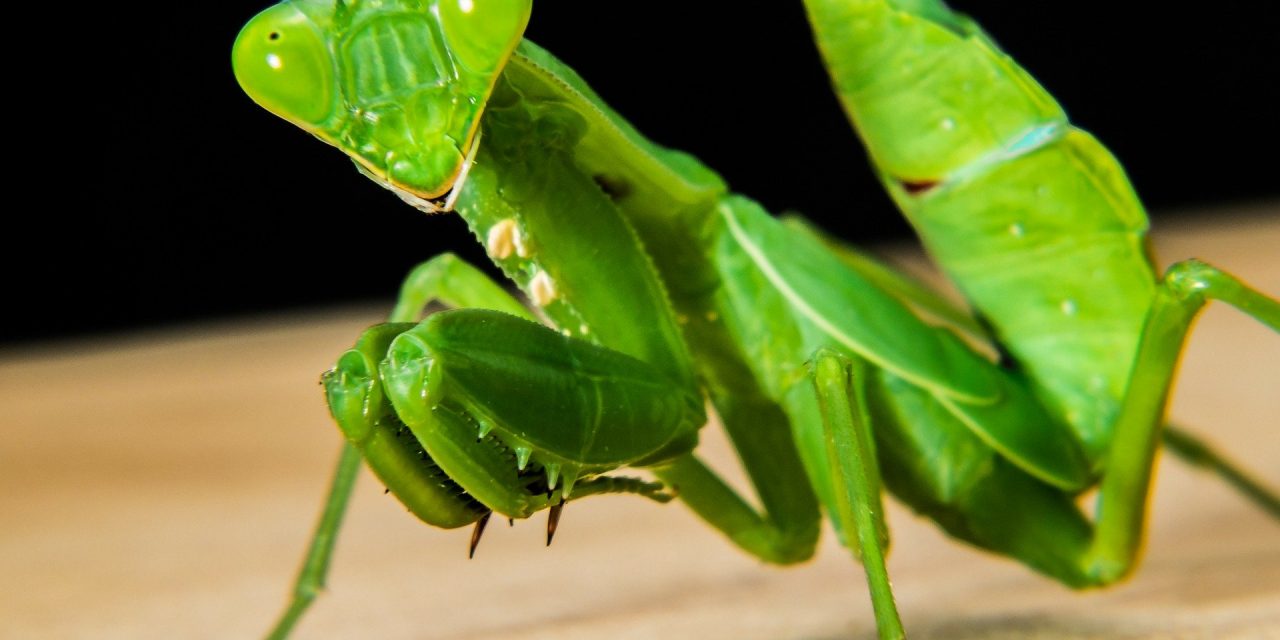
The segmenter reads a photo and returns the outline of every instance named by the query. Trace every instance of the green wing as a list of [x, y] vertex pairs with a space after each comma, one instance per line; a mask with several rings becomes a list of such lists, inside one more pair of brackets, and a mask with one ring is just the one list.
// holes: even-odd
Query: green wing
[[[1031, 393], [1023, 376], [1002, 370], [972, 352], [953, 333], [925, 324], [897, 299], [874, 286], [859, 273], [846, 266], [813, 235], [789, 229], [746, 198], [730, 198], [721, 209], [727, 229], [718, 252], [722, 264], [735, 260], [740, 269], [754, 269], [782, 296], [786, 307], [763, 306], [756, 313], [789, 315], [802, 325], [814, 325], [824, 341], [831, 340], [886, 372], [924, 390], [983, 441], [1019, 467], [1041, 480], [1068, 490], [1079, 490], [1091, 482], [1091, 468], [1070, 428], [1049, 415]], [[780, 360], [804, 359], [819, 345], [801, 329], [801, 346], [786, 348]], [[726, 280], [756, 278], [755, 274], [734, 273], [731, 267], [726, 270]], [[799, 374], [783, 372], [766, 376], [787, 382]]]

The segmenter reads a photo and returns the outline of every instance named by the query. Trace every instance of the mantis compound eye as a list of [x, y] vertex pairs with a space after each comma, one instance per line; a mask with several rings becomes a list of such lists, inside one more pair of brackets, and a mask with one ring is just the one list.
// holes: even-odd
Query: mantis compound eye
[[483, 76], [492, 75], [499, 70], [521, 38], [530, 16], [532, 0], [441, 0], [438, 5], [441, 27], [455, 61], [469, 72]]
[[333, 110], [333, 73], [327, 48], [320, 34], [304, 14], [289, 3], [282, 3], [262, 11], [242, 29], [233, 46], [232, 61], [235, 75], [243, 90], [257, 103], [281, 117], [309, 129], [319, 126], [329, 118]]

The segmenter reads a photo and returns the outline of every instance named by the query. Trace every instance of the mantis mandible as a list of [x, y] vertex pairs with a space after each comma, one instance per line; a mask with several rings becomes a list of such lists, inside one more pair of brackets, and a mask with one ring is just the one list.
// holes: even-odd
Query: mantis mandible
[[[1014, 559], [1073, 588], [1109, 585], [1132, 571], [1141, 541], [1154, 454], [1161, 444], [1220, 472], [1278, 518], [1280, 501], [1201, 444], [1161, 423], [1177, 359], [1192, 320], [1209, 299], [1222, 300], [1280, 332], [1280, 303], [1208, 264], [1187, 260], [1158, 275], [1145, 243], [1146, 217], [1119, 164], [1092, 136], [1070, 125], [1055, 101], [966, 17], [928, 0], [805, 0], [834, 85], [887, 189], [919, 233], [927, 249], [973, 307], [969, 312], [796, 219], [775, 220], [694, 158], [650, 143], [600, 100], [575, 72], [523, 37], [532, 0], [293, 0], [267, 9], [244, 28], [232, 53], [238, 80], [254, 101], [347, 153], [363, 173], [421, 210], [458, 212], [498, 266], [529, 297], [536, 314], [473, 267], [445, 254], [411, 273], [389, 323], [370, 328], [323, 379], [332, 412], [347, 439], [329, 501], [289, 607], [272, 634], [286, 636], [322, 585], [343, 509], [361, 459], [420, 520], [443, 528], [473, 526], [472, 551], [492, 513], [519, 519], [549, 509], [548, 542], [565, 502], [608, 492], [683, 502], [743, 550], [769, 563], [797, 563], [813, 555], [823, 513], [865, 569], [880, 637], [905, 637], [885, 568], [884, 488], [957, 538]], [[761, 508], [734, 492], [694, 452], [710, 404], [743, 462]], [[1078, 495], [1096, 487], [1100, 497], [1091, 518], [1076, 505]], [[616, 474], [623, 467], [647, 468], [657, 483]], [[455, 308], [418, 320], [432, 300]]]

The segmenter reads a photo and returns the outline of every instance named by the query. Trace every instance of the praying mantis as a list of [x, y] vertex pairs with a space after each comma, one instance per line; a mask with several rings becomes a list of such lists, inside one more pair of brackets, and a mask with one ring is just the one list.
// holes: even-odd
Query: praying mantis
[[[533, 311], [480, 271], [450, 255], [438, 256], [410, 273], [389, 323], [370, 328], [323, 379], [331, 411], [347, 439], [330, 496], [290, 604], [271, 635], [286, 636], [321, 587], [354, 476], [362, 460], [411, 513], [434, 527], [472, 527], [472, 552], [493, 512], [515, 520], [548, 510], [548, 543], [565, 503], [594, 495], [630, 494], [663, 502], [678, 499], [742, 550], [766, 562], [791, 565], [813, 555], [823, 514], [864, 568], [880, 637], [905, 637], [884, 562], [888, 541], [881, 500], [885, 489], [956, 538], [1010, 557], [1075, 589], [1113, 584], [1133, 570], [1142, 536], [1154, 455], [1161, 444], [1218, 471], [1277, 518], [1280, 500], [1183, 432], [1162, 425], [1175, 365], [1192, 320], [1209, 299], [1222, 300], [1280, 332], [1280, 303], [1210, 265], [1190, 260], [1157, 274], [1145, 242], [1146, 217], [1118, 162], [1092, 136], [1071, 126], [1055, 101], [966, 17], [928, 0], [805, 0], [832, 81], [887, 190], [919, 233], [928, 251], [973, 307], [966, 310], [797, 218], [775, 219], [691, 156], [650, 143], [550, 53], [523, 39], [532, 0], [293, 0], [269, 8], [244, 27], [232, 52], [237, 79], [256, 102], [348, 154], [363, 174], [425, 212], [457, 212], [496, 264], [526, 294]], [[757, 509], [697, 457], [698, 430], [717, 415], [748, 473]], [[1098, 505], [1088, 518], [1076, 499], [1096, 487]], [[656, 482], [621, 475], [626, 467], [648, 470]], [[431, 301], [453, 308], [420, 318]]]

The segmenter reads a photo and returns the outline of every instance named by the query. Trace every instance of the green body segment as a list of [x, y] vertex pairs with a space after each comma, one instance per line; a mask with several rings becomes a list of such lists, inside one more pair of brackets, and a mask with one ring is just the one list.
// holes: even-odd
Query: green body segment
[[1099, 459], [1107, 448], [1120, 403], [1125, 392], [1157, 279], [1147, 253], [1144, 231], [1131, 217], [1142, 209], [1114, 159], [1094, 138], [1076, 130], [1060, 139], [958, 184], [913, 198], [899, 193], [896, 198], [911, 208], [932, 254], [992, 325], [993, 330], [1059, 417], [1076, 429], [1092, 458]]
[[587, 132], [587, 121], [561, 103], [529, 100], [505, 78], [498, 84], [484, 124], [485, 140], [460, 192], [456, 208], [494, 260], [556, 326], [569, 335], [605, 345], [656, 366], [668, 378], [693, 389], [692, 362], [662, 282], [634, 230], [592, 178], [578, 170], [571, 154]]
[[890, 2], [863, 0], [806, 0], [818, 40], [842, 101], [888, 188], [942, 268], [993, 327], [994, 333], [1059, 419], [1071, 425], [1094, 461], [1100, 459], [1107, 445], [1156, 281], [1145, 246], [1146, 216], [1117, 162], [1094, 138], [1068, 125], [1064, 113], [1044, 90], [969, 21], [936, 2]]
[[247, 93], [265, 107], [347, 152], [374, 179], [424, 203], [443, 196], [452, 188], [463, 167], [479, 126], [480, 116], [497, 75], [521, 37], [531, 11], [531, 0], [474, 1], [468, 0], [364, 0], [346, 3], [329, 0], [291, 0], [264, 11], [242, 30], [232, 53], [236, 76]]
[[[546, 51], [526, 40], [518, 47], [502, 77], [509, 97], [533, 112], [558, 114], [556, 120], [573, 122], [573, 137], [556, 136], [563, 143], [565, 168], [571, 169], [573, 180], [588, 179], [607, 195], [607, 203], [593, 203], [595, 213], [585, 217], [603, 217], [602, 208], [621, 211], [628, 236], [640, 238], [647, 272], [656, 270], [663, 292], [661, 299], [669, 300], [682, 320], [675, 335], [685, 335], [678, 352], [687, 353], [689, 348], [700, 350], [695, 359], [681, 366], [686, 372], [697, 366], [704, 378], [718, 378], [718, 374], [704, 369], [706, 340], [691, 339], [690, 334], [707, 328], [706, 316], [715, 311], [710, 298], [718, 284], [706, 250], [707, 237], [713, 232], [715, 207], [728, 190], [721, 178], [688, 154], [658, 146], [644, 137], [606, 105], [574, 71]], [[606, 245], [595, 249], [574, 248], [574, 242], [564, 242], [560, 247], [581, 254], [592, 250], [605, 257], [617, 253]], [[577, 228], [581, 219], [558, 204], [554, 219], [572, 218], [568, 225]], [[594, 267], [609, 269], [613, 260], [588, 261]], [[525, 145], [538, 145], [542, 135], [526, 136]], [[611, 241], [585, 231], [583, 236], [604, 244]], [[613, 274], [606, 274], [601, 283], [613, 288]], [[559, 325], [573, 330], [572, 323], [562, 323], [548, 310]], [[561, 190], [543, 189], [560, 197]]]
[[[634, 212], [644, 210], [649, 215], [664, 215], [685, 220], [692, 210], [706, 212], [715, 201], [727, 191], [724, 181], [715, 173], [689, 154], [657, 145], [642, 135], [603, 101], [574, 70], [534, 43], [527, 40], [521, 42], [503, 75], [532, 103], [555, 104], [580, 116], [586, 129], [574, 149], [574, 161], [585, 171], [591, 174], [622, 208]], [[650, 251], [663, 251], [658, 246]]]

